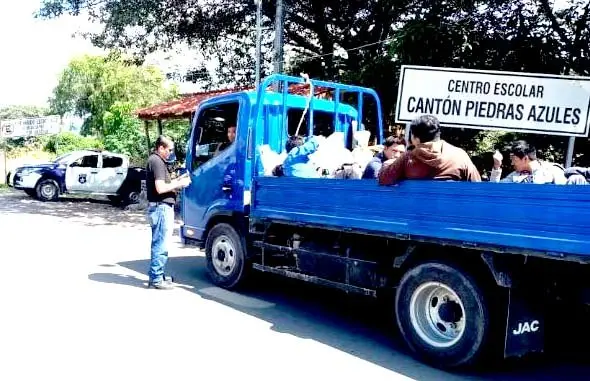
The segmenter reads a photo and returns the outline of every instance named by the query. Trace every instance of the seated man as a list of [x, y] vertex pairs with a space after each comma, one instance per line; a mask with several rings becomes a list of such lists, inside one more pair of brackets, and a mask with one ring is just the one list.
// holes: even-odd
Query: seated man
[[570, 167], [565, 170], [565, 175], [567, 179], [567, 185], [590, 185], [590, 168], [578, 167]]
[[466, 152], [460, 148], [454, 146], [440, 139], [440, 125], [438, 119], [431, 115], [423, 115], [411, 122], [410, 127], [411, 141], [414, 147], [411, 151], [406, 152], [391, 164], [384, 164], [378, 175], [379, 185], [390, 185], [405, 179], [465, 180], [476, 182], [480, 182], [482, 178]]
[[493, 157], [494, 165], [490, 177], [490, 182], [532, 183], [539, 184], [566, 184], [566, 180], [563, 169], [556, 164], [548, 162], [543, 162], [537, 159], [535, 147], [523, 140], [519, 140], [512, 143], [509, 149], [511, 162], [514, 169], [515, 170], [504, 178], [500, 180], [502, 172], [501, 164], [503, 159], [502, 154], [497, 150]]
[[276, 170], [276, 174], [279, 175], [310, 178], [319, 178], [320, 176], [315, 165], [310, 161], [309, 156], [317, 150], [323, 137], [317, 136], [310, 136], [306, 142], [302, 136], [290, 136], [286, 143], [287, 156], [281, 166]]
[[216, 156], [221, 152], [227, 148], [235, 141], [236, 135], [236, 126], [229, 126], [227, 130], [227, 136], [228, 140], [227, 142], [219, 143], [214, 154], [214, 156]]
[[374, 157], [367, 165], [362, 175], [362, 179], [377, 179], [380, 170], [384, 163], [391, 164], [397, 159], [401, 157], [406, 150], [406, 144], [405, 139], [391, 136], [385, 140], [383, 150]]

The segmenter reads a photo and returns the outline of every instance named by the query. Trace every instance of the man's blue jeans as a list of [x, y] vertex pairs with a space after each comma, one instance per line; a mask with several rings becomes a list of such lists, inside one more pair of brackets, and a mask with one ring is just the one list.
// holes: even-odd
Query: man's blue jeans
[[148, 217], [151, 227], [152, 234], [151, 245], [151, 260], [148, 274], [150, 283], [155, 284], [162, 282], [165, 268], [168, 258], [168, 246], [173, 235], [174, 223], [174, 206], [163, 203], [150, 203], [148, 209]]

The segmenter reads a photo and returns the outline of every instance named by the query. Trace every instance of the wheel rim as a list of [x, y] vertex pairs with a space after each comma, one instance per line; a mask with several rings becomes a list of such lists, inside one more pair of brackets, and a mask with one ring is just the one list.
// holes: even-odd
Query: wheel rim
[[433, 347], [442, 348], [447, 348], [456, 344], [464, 334], [466, 317], [465, 309], [461, 300], [456, 293], [451, 288], [444, 284], [436, 282], [427, 282], [416, 289], [412, 295], [410, 303], [410, 315], [411, 323], [415, 331], [421, 339]]
[[224, 235], [221, 235], [214, 240], [212, 247], [212, 263], [217, 273], [224, 276], [230, 275], [233, 271], [236, 265], [236, 250], [233, 243], [230, 238]]
[[133, 192], [129, 194], [128, 198], [131, 204], [132, 203], [139, 203], [139, 193]]
[[44, 183], [41, 187], [41, 194], [44, 198], [48, 198], [49, 199], [54, 197], [55, 193], [55, 188], [53, 184], [49, 183], [45, 184]]

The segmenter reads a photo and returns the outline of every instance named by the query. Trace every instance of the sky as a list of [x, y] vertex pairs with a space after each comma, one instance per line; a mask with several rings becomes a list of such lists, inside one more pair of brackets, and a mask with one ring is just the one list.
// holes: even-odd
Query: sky
[[[57, 19], [49, 20], [35, 19], [33, 15], [40, 5], [42, 0], [29, 0], [9, 1], [0, 1], [0, 71], [0, 107], [8, 105], [29, 105], [48, 106], [48, 99], [57, 83], [59, 75], [74, 56], [85, 54], [104, 54], [103, 50], [95, 47], [88, 41], [81, 37], [71, 37], [76, 32], [98, 30], [99, 26], [89, 23], [85, 16], [62, 16]], [[194, 64], [203, 58], [185, 51], [183, 54], [161, 53], [148, 57], [147, 63], [156, 65], [164, 70], [176, 67], [185, 68]], [[200, 90], [193, 84], [178, 84], [181, 92], [190, 92]]]
[[57, 83], [58, 75], [65, 67], [73, 56], [86, 53], [99, 53], [102, 51], [80, 37], [75, 39], [70, 36], [81, 28], [88, 27], [87, 19], [67, 16], [54, 20], [34, 19], [33, 14], [39, 7], [41, 0], [20, 0], [18, 1], [0, 1], [0, 50], [2, 58], [0, 62], [0, 106], [19, 104], [46, 106], [47, 100]]

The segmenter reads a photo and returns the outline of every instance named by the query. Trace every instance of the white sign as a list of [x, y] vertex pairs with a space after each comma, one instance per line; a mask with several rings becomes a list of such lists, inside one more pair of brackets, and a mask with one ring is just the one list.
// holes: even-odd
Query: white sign
[[0, 138], [14, 138], [59, 133], [61, 128], [60, 117], [58, 116], [47, 116], [49, 117], [31, 118], [27, 118], [7, 120], [0, 121]]
[[438, 118], [442, 126], [449, 127], [484, 129], [494, 129], [568, 136], [587, 137], [590, 111], [590, 78], [580, 77], [511, 72], [413, 66], [403, 66], [401, 70], [396, 115], [396, 123], [410, 122], [422, 114], [431, 114]]

